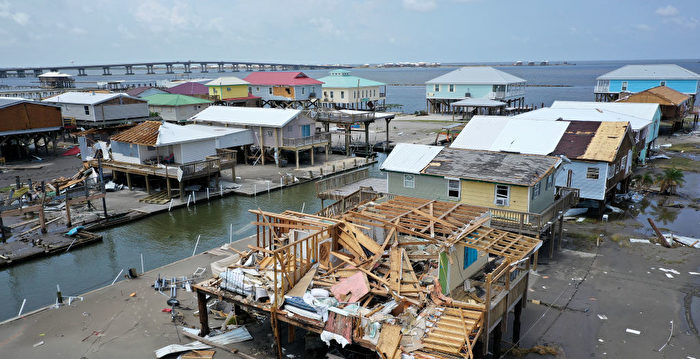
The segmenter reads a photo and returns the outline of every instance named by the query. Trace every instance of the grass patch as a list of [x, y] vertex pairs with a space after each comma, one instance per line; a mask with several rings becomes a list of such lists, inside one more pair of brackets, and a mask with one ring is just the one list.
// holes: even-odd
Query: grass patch
[[692, 159], [680, 157], [674, 157], [667, 160], [666, 159], [658, 160], [654, 164], [655, 167], [664, 169], [667, 168], [675, 168], [679, 169], [683, 171], [696, 172], [700, 172], [700, 162]]
[[667, 151], [680, 152], [689, 153], [700, 154], [700, 143], [683, 143], [681, 144], [675, 144], [666, 150], [669, 150]]
[[665, 264], [670, 265], [677, 264], [681, 264], [685, 263], [685, 260], [669, 260], [661, 258], [660, 257], [659, 261]]

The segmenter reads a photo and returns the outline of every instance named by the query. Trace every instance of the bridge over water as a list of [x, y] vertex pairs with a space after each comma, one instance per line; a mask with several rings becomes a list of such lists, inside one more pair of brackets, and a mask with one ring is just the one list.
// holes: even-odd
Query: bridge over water
[[311, 69], [323, 69], [348, 68], [351, 66], [341, 65], [288, 64], [284, 63], [254, 62], [235, 61], [177, 61], [143, 62], [88, 65], [20, 67], [0, 68], [0, 78], [15, 77], [40, 76], [45, 70], [56, 72], [62, 70], [73, 70], [78, 72], [78, 76], [87, 76], [86, 70], [102, 70], [102, 75], [107, 76], [112, 75], [112, 70], [117, 70], [122, 69], [125, 75], [134, 75], [134, 69], [145, 69], [147, 74], [156, 74], [157, 69], [160, 71], [165, 70], [165, 74], [174, 74], [176, 70], [182, 70], [183, 73], [192, 73], [193, 65], [198, 66], [201, 73], [207, 73], [211, 70], [216, 72], [237, 71], [281, 71]]

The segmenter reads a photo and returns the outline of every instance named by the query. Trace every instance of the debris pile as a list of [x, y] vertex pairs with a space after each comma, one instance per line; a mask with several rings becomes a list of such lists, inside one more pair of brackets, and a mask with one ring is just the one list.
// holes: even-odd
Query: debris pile
[[402, 353], [418, 357], [439, 357], [453, 355], [472, 358], [475, 341], [489, 337], [486, 329], [504, 315], [497, 305], [511, 295], [518, 296], [525, 286], [515, 284], [526, 283], [530, 258], [542, 244], [539, 240], [487, 227], [491, 216], [482, 209], [461, 204], [398, 197], [382, 203], [371, 202], [336, 219], [288, 211], [280, 214], [251, 210], [257, 216], [257, 245], [212, 264], [213, 279], [194, 285], [200, 290], [235, 304], [269, 312], [274, 333], [278, 343], [277, 321], [281, 320], [321, 333], [321, 339], [329, 344], [333, 340], [341, 345], [356, 344], [372, 349], [385, 358], [400, 358]]

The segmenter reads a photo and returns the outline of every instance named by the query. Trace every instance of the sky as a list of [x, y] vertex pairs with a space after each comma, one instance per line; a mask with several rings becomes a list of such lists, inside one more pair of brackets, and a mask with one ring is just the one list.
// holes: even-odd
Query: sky
[[0, 0], [0, 67], [20, 66], [79, 65], [148, 61], [251, 61], [311, 64], [353, 64], [416, 61], [448, 63], [474, 62], [624, 60], [667, 59], [700, 59], [700, 0], [653, 1], [649, 0], [362, 0], [211, 0], [89, 0]]

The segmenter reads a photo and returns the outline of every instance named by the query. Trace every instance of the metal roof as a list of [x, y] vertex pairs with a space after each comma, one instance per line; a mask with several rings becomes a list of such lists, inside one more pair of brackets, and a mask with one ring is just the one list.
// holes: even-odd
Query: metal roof
[[359, 87], [385, 86], [387, 84], [380, 82], [363, 78], [357, 76], [349, 75], [350, 72], [345, 70], [332, 70], [329, 76], [322, 77], [318, 80], [323, 82], [323, 87], [328, 88], [349, 88], [358, 87], [358, 80], [359, 82]]
[[133, 88], [127, 90], [126, 93], [127, 94], [131, 96], [137, 97], [141, 94], [147, 90], [152, 89], [159, 91], [159, 93], [167, 93], [167, 92], [156, 87], [150, 86], [142, 86]]
[[292, 86], [303, 85], [315, 85], [322, 84], [322, 82], [308, 76], [302, 72], [253, 72], [243, 79], [253, 85], [288, 85]]
[[0, 95], [0, 108], [3, 108], [23, 103], [30, 103], [45, 106], [56, 107], [60, 107], [55, 105], [32, 100], [19, 97], [1, 97]]
[[42, 102], [75, 104], [94, 105], [120, 97], [125, 97], [144, 102], [145, 100], [122, 93], [106, 93], [84, 92], [67, 92], [44, 99]]
[[613, 162], [621, 145], [628, 133], [628, 124], [620, 122], [601, 122], [574, 121], [570, 122], [563, 122], [569, 124], [553, 154], [562, 155], [572, 159]]
[[651, 124], [653, 121], [633, 116], [627, 115], [622, 113], [600, 109], [590, 108], [573, 109], [569, 108], [544, 108], [520, 114], [512, 117], [518, 119], [541, 120], [555, 121], [559, 120], [570, 121], [596, 121], [600, 122], [604, 121], [625, 122], [629, 122], [633, 130], [638, 131]]
[[475, 66], [473, 67], [463, 67], [433, 79], [426, 82], [426, 84], [502, 84], [523, 83], [527, 81], [515, 76], [492, 67], [480, 66]]
[[599, 80], [634, 80], [639, 79], [668, 80], [672, 79], [689, 80], [700, 80], [700, 75], [675, 64], [643, 64], [641, 65], [627, 65], [602, 75], [597, 78]]
[[450, 146], [452, 148], [477, 150], [500, 151], [544, 155], [548, 155], [553, 152], [567, 127], [569, 122], [558, 121], [520, 120], [513, 117], [499, 116], [474, 116], [467, 124]]
[[213, 101], [206, 100], [199, 98], [184, 95], [176, 94], [171, 94], [167, 93], [165, 94], [156, 94], [148, 96], [143, 97], [144, 100], [147, 100], [149, 105], [156, 106], [182, 106], [200, 104], [207, 104]]
[[456, 102], [451, 103], [452, 106], [461, 107], [505, 107], [506, 103], [500, 101], [492, 100], [485, 98], [474, 98], [468, 97]]
[[250, 84], [246, 81], [239, 78], [232, 76], [228, 76], [230, 77], [220, 77], [211, 81], [208, 82], [204, 85], [209, 86], [228, 86], [242, 85], [246, 85]]
[[559, 165], [561, 161], [559, 157], [499, 152], [470, 150], [450, 148], [444, 148], [428, 165], [421, 173], [446, 177], [457, 177], [463, 179], [526, 186], [532, 186], [543, 178]]
[[[660, 110], [659, 105], [654, 103], [637, 103], [615, 102], [601, 102], [579, 101], [555, 101], [550, 108], [555, 109], [593, 109], [605, 116], [610, 118], [602, 119], [606, 121], [627, 121], [631, 123], [634, 130], [640, 129], [653, 122], [656, 115]], [[584, 119], [574, 119], [577, 120], [586, 120]], [[619, 120], [614, 119], [617, 116]]]
[[66, 73], [54, 72], [47, 72], [37, 76], [40, 78], [51, 78], [60, 77], [69, 78], [74, 77], [71, 75]]
[[262, 108], [252, 107], [221, 106], [210, 106], [190, 118], [189, 121], [206, 122], [235, 125], [248, 126], [276, 127], [281, 128], [300, 114], [302, 110], [290, 109]]
[[398, 143], [387, 157], [382, 164], [380, 169], [386, 171], [417, 174], [430, 163], [435, 156], [443, 149], [443, 147], [418, 144]]
[[208, 87], [198, 82], [187, 82], [168, 88], [169, 93], [185, 95], [208, 95]]
[[190, 127], [173, 124], [165, 122], [153, 121], [145, 121], [135, 126], [116, 135], [112, 136], [111, 140], [121, 142], [149, 146], [162, 146], [211, 139], [221, 136], [215, 134], [210, 131], [202, 131]]

